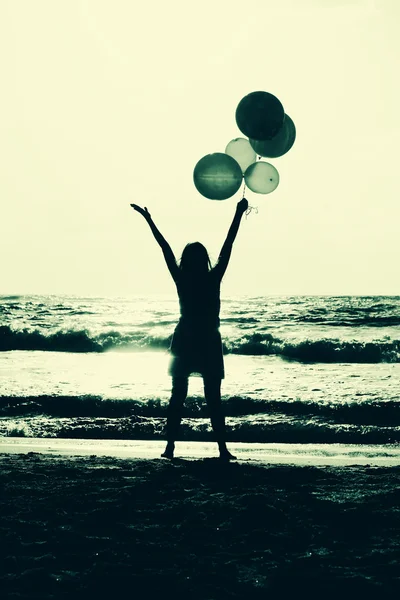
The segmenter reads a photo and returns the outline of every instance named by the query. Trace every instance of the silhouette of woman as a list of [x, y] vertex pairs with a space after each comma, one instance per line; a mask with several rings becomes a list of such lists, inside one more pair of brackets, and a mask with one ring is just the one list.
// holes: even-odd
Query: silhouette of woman
[[174, 332], [170, 348], [172, 357], [168, 373], [172, 376], [172, 391], [167, 414], [167, 444], [162, 456], [172, 460], [180, 425], [182, 408], [188, 392], [188, 377], [193, 374], [203, 376], [204, 391], [213, 429], [219, 447], [220, 459], [231, 460], [236, 458], [227, 449], [225, 437], [225, 420], [222, 409], [221, 398], [221, 381], [224, 377], [224, 366], [221, 337], [219, 332], [220, 284], [229, 262], [233, 243], [236, 237], [243, 214], [248, 208], [247, 199], [242, 199], [237, 205], [235, 214], [226, 239], [223, 245], [216, 265], [212, 268], [206, 248], [199, 242], [187, 244], [183, 251], [179, 267], [171, 248], [154, 223], [148, 210], [135, 204], [130, 205], [145, 218], [155, 238], [162, 250], [169, 271], [176, 285], [179, 298], [181, 316]]

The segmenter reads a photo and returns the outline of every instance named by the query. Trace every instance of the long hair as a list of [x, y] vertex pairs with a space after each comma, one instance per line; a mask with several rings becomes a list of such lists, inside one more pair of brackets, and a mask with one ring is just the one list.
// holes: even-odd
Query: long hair
[[180, 261], [180, 270], [186, 275], [190, 276], [203, 275], [209, 272], [212, 267], [210, 259], [207, 250], [204, 245], [199, 242], [193, 242], [186, 245], [182, 253]]

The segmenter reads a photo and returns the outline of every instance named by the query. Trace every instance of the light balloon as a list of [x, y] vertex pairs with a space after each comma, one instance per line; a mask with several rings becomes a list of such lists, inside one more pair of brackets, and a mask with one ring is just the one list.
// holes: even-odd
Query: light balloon
[[259, 161], [249, 166], [244, 175], [246, 186], [253, 192], [261, 194], [268, 194], [275, 190], [279, 183], [279, 174], [275, 167], [269, 163]]
[[226, 154], [232, 157], [237, 161], [241, 168], [243, 173], [244, 173], [251, 164], [257, 160], [257, 156], [255, 151], [250, 144], [249, 140], [242, 138], [237, 138], [230, 141], [225, 150]]

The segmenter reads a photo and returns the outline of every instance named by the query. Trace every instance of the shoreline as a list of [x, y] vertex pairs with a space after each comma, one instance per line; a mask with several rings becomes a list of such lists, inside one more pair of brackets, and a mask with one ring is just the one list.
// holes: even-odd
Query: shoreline
[[[338, 466], [367, 465], [383, 467], [393, 467], [400, 466], [400, 445], [320, 444], [250, 443], [228, 442], [228, 447], [233, 454], [237, 456], [239, 462], [254, 463], [266, 465], [293, 465]], [[157, 460], [165, 447], [165, 440], [114, 440], [62, 438], [33, 438], [5, 437], [0, 439], [0, 454], [23, 454], [32, 453], [67, 456], [89, 456]], [[176, 441], [175, 459], [195, 460], [218, 457], [217, 443], [213, 442], [196, 442]]]

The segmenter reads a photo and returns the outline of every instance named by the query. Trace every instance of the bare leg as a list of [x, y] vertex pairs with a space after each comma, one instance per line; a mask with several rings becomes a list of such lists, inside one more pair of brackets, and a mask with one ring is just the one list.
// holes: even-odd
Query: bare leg
[[225, 418], [222, 410], [221, 395], [221, 379], [204, 379], [204, 391], [210, 415], [212, 425], [219, 448], [220, 458], [227, 460], [233, 460], [237, 458], [228, 451], [226, 444], [226, 439]]
[[174, 454], [175, 442], [178, 436], [181, 419], [182, 408], [188, 392], [188, 377], [174, 377], [172, 380], [172, 391], [167, 413], [167, 445], [165, 450], [161, 456], [163, 457], [172, 459]]

